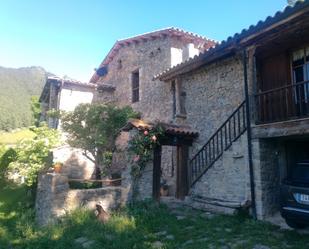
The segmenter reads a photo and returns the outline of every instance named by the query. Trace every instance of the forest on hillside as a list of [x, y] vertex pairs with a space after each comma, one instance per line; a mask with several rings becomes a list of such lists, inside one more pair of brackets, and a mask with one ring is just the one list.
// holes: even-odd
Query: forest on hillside
[[16, 68], [10, 68], [0, 67], [0, 130], [4, 130], [8, 131], [17, 128], [31, 126], [34, 122], [34, 118], [31, 109], [31, 97], [40, 95], [46, 80], [46, 72], [43, 68], [39, 67], [29, 67], [14, 69]]

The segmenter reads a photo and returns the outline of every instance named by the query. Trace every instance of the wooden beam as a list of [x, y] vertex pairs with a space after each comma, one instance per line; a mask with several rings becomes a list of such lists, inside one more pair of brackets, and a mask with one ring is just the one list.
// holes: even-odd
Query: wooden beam
[[188, 146], [184, 145], [180, 145], [182, 146], [177, 146], [177, 170], [176, 189], [176, 198], [180, 199], [184, 199], [188, 192]]
[[154, 152], [153, 167], [153, 192], [152, 190], [153, 199], [159, 201], [160, 197], [160, 186], [161, 168], [161, 155], [162, 147], [160, 146], [158, 146], [154, 148]]

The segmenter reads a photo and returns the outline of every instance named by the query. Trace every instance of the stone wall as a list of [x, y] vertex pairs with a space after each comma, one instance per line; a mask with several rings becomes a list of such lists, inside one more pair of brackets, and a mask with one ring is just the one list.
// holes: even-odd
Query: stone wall
[[196, 152], [223, 123], [244, 100], [244, 92], [243, 87], [244, 83], [243, 76], [243, 69], [241, 57], [236, 55], [227, 59], [216, 62], [210, 65], [205, 66], [197, 71], [194, 71], [189, 74], [187, 74], [180, 79], [182, 86], [182, 90], [186, 96], [185, 100], [186, 118], [179, 118], [174, 121], [177, 123], [182, 124], [186, 124], [197, 130], [199, 133], [199, 137], [195, 142], [190, 157]]
[[63, 166], [61, 172], [62, 174], [66, 175], [70, 178], [77, 179], [95, 179], [95, 164], [84, 155], [83, 150], [77, 148], [73, 148], [67, 145], [61, 147], [59, 147], [53, 150], [52, 153], [53, 158], [53, 162], [62, 162]]
[[115, 209], [124, 205], [128, 200], [128, 190], [124, 187], [107, 187], [95, 189], [69, 189], [68, 179], [65, 175], [49, 173], [39, 175], [35, 207], [36, 211], [36, 219], [39, 225], [45, 225], [70, 212], [79, 207], [89, 208], [87, 209], [95, 210], [95, 204], [100, 202], [105, 210]]
[[[153, 80], [153, 76], [163, 71], [171, 66], [175, 61], [175, 56], [172, 52], [172, 47], [181, 51], [187, 47], [188, 42], [175, 36], [161, 36], [163, 37], [141, 42], [134, 43], [122, 47], [118, 50], [112, 61], [108, 65], [108, 74], [98, 80], [98, 84], [102, 84], [116, 87], [115, 91], [96, 93], [94, 98], [94, 102], [102, 102], [100, 103], [112, 102], [119, 106], [130, 105], [137, 111], [141, 113], [143, 119], [151, 121], [160, 120], [160, 121], [169, 122], [173, 120], [172, 106], [173, 108], [171, 89], [171, 84], [167, 82], [162, 82], [158, 80]], [[132, 103], [132, 73], [137, 70], [139, 71], [139, 79], [140, 87], [139, 91], [140, 99], [138, 102]], [[177, 63], [181, 62], [182, 57], [177, 59]]]
[[[240, 56], [236, 55], [214, 63], [184, 76], [178, 81], [181, 82], [181, 89], [185, 94], [186, 98], [185, 101], [186, 117], [182, 118], [176, 118], [175, 122], [181, 124], [185, 124], [190, 126], [199, 132], [199, 137], [194, 143], [190, 150], [189, 158], [191, 158], [207, 141], [211, 136], [223, 123], [242, 102], [244, 98], [243, 83], [243, 68]], [[247, 154], [247, 141], [245, 133], [241, 138], [235, 142], [229, 150], [224, 152], [223, 156], [202, 177], [194, 186], [192, 190], [192, 196], [201, 196], [207, 198], [212, 198], [229, 201], [242, 202], [250, 199], [250, 186]]]
[[284, 169], [286, 168], [285, 151], [283, 144], [279, 140], [265, 139], [255, 139], [252, 141], [253, 149], [253, 158], [255, 185], [256, 199], [256, 203], [257, 215], [259, 219], [266, 219], [270, 216], [279, 211], [280, 205], [279, 199], [280, 189], [281, 176], [284, 175]]
[[201, 178], [193, 187], [191, 191], [191, 196], [208, 199], [216, 199], [222, 202], [227, 202], [244, 203], [249, 200], [251, 200], [250, 191], [250, 184], [247, 147], [247, 134], [245, 133], [226, 151], [224, 152], [222, 156]]
[[[142, 119], [153, 120], [157, 119], [167, 121], [171, 120], [172, 99], [170, 93], [170, 84], [156, 80], [155, 82], [152, 79], [154, 75], [162, 71], [170, 66], [170, 37], [165, 37], [129, 45], [121, 48], [115, 56], [108, 66], [108, 74], [99, 80], [98, 84], [103, 83], [116, 87], [116, 89], [113, 93], [114, 103], [120, 106], [129, 105], [142, 114]], [[137, 70], [139, 70], [140, 94], [140, 101], [132, 103], [132, 72]], [[100, 98], [100, 94], [97, 93], [95, 97], [95, 102], [106, 102], [106, 94], [102, 94], [102, 99]], [[121, 60], [121, 67], [119, 64]]]

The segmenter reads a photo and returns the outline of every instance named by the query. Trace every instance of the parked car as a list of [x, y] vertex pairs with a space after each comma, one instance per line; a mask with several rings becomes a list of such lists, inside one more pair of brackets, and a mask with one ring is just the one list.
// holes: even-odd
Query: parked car
[[297, 228], [303, 228], [309, 225], [309, 160], [304, 160], [296, 163], [292, 168], [288, 178], [284, 180], [281, 186], [280, 196], [281, 208], [281, 215], [285, 218], [286, 222], [290, 227]]

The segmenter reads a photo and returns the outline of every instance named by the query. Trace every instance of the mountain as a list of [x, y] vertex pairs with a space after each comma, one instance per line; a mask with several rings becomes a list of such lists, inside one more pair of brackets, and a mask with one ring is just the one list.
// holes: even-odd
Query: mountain
[[43, 68], [39, 67], [10, 68], [0, 67], [0, 130], [8, 130], [20, 127], [25, 127], [30, 125], [34, 122], [31, 110], [30, 100], [32, 96], [39, 96], [42, 90], [46, 80], [46, 72]]

